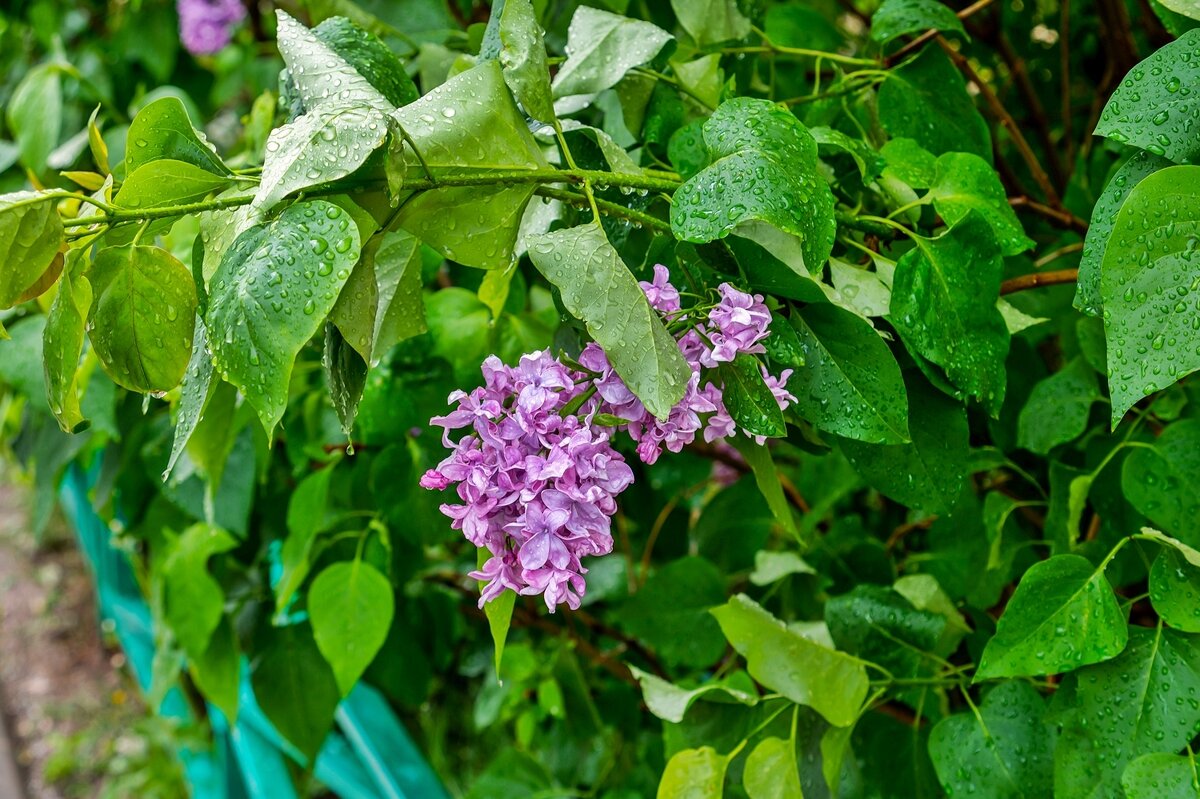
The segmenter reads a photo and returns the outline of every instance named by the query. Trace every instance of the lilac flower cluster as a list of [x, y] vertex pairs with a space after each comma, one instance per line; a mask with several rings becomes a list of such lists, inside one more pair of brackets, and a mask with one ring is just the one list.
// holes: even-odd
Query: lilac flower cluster
[[241, 0], [177, 0], [180, 37], [185, 48], [193, 55], [211, 55], [221, 50], [230, 43], [234, 27], [246, 17], [246, 10]]
[[[692, 372], [684, 396], [664, 420], [652, 416], [616, 373], [600, 346], [590, 342], [570, 368], [545, 351], [525, 355], [514, 368], [491, 356], [482, 364], [484, 385], [470, 392], [454, 391], [447, 400], [458, 407], [430, 423], [444, 428], [443, 441], [452, 454], [421, 478], [422, 487], [441, 490], [454, 485], [462, 504], [442, 504], [441, 509], [469, 541], [492, 555], [471, 577], [487, 582], [480, 599], [480, 607], [507, 589], [526, 595], [541, 594], [551, 612], [562, 602], [576, 610], [585, 591], [583, 558], [612, 551], [611, 518], [616, 510], [616, 497], [633, 482], [633, 471], [611, 444], [616, 431], [625, 430], [637, 444], [636, 453], [644, 463], [654, 463], [664, 448], [677, 453], [701, 432], [711, 442], [737, 432], [717, 384], [702, 381], [702, 370], [732, 360], [741, 353], [761, 353], [771, 316], [761, 299], [724, 284], [719, 289], [720, 299], [702, 322], [697, 320], [678, 341]], [[652, 282], [641, 284], [652, 306], [673, 321], [686, 320], [677, 290], [668, 282], [668, 269], [659, 265]], [[784, 388], [791, 370], [776, 377], [763, 374], [782, 408], [795, 399]], [[623, 421], [617, 426], [596, 424], [600, 413]], [[465, 428], [470, 431], [454, 443], [449, 432]]]

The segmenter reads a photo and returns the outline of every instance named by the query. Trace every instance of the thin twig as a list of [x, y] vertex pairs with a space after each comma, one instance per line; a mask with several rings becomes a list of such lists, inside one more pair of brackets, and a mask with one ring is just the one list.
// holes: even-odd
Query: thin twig
[[1079, 269], [1075, 268], [1033, 273], [1012, 278], [1003, 282], [1000, 288], [1000, 294], [1005, 295], [1037, 287], [1073, 283], [1077, 281]]
[[1009, 205], [1016, 209], [1027, 209], [1046, 218], [1061, 228], [1075, 230], [1081, 233], [1086, 233], [1090, 223], [1065, 209], [1056, 209], [1030, 199], [1026, 196], [1009, 197]]
[[1060, 0], [1059, 42], [1060, 62], [1060, 87], [1062, 139], [1064, 150], [1064, 164], [1065, 172], [1062, 185], [1065, 186], [1073, 171], [1073, 143], [1071, 139], [1072, 127], [1070, 69], [1070, 0]]
[[1029, 112], [1031, 120], [1036, 131], [1055, 183], [1060, 186], [1065, 183], [1065, 169], [1058, 150], [1051, 135], [1050, 123], [1044, 107], [1030, 78], [1022, 58], [1015, 51], [1007, 35], [1001, 30], [995, 37], [997, 50], [1006, 64], [1023, 101]]
[[1079, 252], [1083, 249], [1083, 242], [1076, 242], [1061, 247], [1036, 260], [1033, 265], [1037, 268], [1040, 269], [1056, 260], [1072, 253]]

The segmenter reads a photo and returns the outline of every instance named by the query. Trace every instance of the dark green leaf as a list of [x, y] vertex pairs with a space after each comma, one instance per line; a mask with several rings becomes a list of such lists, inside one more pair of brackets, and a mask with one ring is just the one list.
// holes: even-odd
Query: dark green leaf
[[1200, 567], [1189, 562], [1183, 553], [1173, 548], [1165, 548], [1152, 563], [1149, 581], [1149, 595], [1155, 610], [1165, 623], [1185, 632], [1200, 633]]
[[664, 419], [684, 393], [689, 376], [689, 369], [677, 345], [645, 298], [645, 294], [609, 242], [599, 224], [592, 223], [531, 237], [529, 255], [535, 266], [561, 291], [564, 307], [587, 325], [588, 331], [603, 348], [617, 373], [652, 413]]
[[1039, 382], [1034, 388], [1020, 414], [1018, 424], [1018, 445], [1035, 453], [1045, 455], [1056, 446], [1074, 440], [1085, 431], [1091, 407], [1095, 402], [1103, 399], [1095, 371], [1081, 357], [1077, 357], [1057, 372]]
[[1122, 467], [1122, 488], [1128, 501], [1156, 526], [1193, 546], [1200, 546], [1200, 498], [1194, 489], [1200, 479], [1200, 420], [1184, 420], [1170, 425], [1150, 448], [1140, 447], [1129, 454]]
[[312, 33], [358, 72], [394, 106], [399, 107], [416, 100], [418, 96], [417, 88], [405, 70], [403, 62], [376, 36], [345, 17], [335, 16], [326, 19], [313, 29]]
[[307, 623], [278, 627], [263, 625], [254, 638], [258, 656], [252, 660], [251, 681], [258, 704], [281, 735], [291, 743], [311, 762], [330, 730], [339, 698], [339, 690], [332, 671], [316, 646], [311, 629]]
[[973, 210], [989, 224], [1004, 255], [1016, 255], [1034, 246], [1034, 242], [1028, 238], [1008, 201], [1006, 192], [997, 173], [988, 162], [973, 154], [952, 152], [943, 154], [937, 159], [935, 176], [929, 193], [935, 208], [947, 224], [952, 227], [962, 220]]
[[194, 657], [200, 656], [208, 649], [210, 639], [220, 623], [223, 614], [224, 594], [220, 586], [208, 572], [207, 562], [213, 555], [228, 551], [236, 546], [237, 542], [228, 532], [207, 524], [197, 524], [187, 529], [171, 543], [162, 566], [162, 578], [166, 621], [185, 652]]
[[644, 640], [667, 662], [693, 668], [711, 666], [719, 657], [725, 645], [720, 630], [708, 610], [724, 601], [725, 592], [721, 575], [713, 564], [703, 558], [689, 557], [672, 562], [654, 573], [642, 588], [628, 601], [620, 618], [622, 626], [634, 635]]
[[189, 669], [195, 683], [207, 700], [219, 708], [229, 723], [235, 723], [238, 715], [241, 674], [241, 656], [233, 627], [228, 617], [223, 616], [212, 634], [207, 647], [202, 654], [189, 657]]
[[751, 32], [751, 21], [743, 15], [736, 0], [671, 0], [671, 6], [681, 27], [688, 33], [699, 47], [743, 39]]
[[[765, 444], [759, 444], [742, 436], [735, 436], [727, 441], [736, 448], [751, 468], [756, 482], [775, 518], [786, 532], [798, 538], [800, 534], [789, 504], [783, 490], [779, 475], [769, 449]], [[730, 396], [727, 389], [724, 395], [727, 404]], [[760, 551], [759, 555], [766, 554]]]
[[335, 325], [327, 323], [325, 329], [324, 351], [322, 360], [332, 403], [337, 414], [344, 434], [349, 438], [353, 429], [360, 401], [364, 392], [368, 369], [366, 362], [349, 344]]
[[341, 208], [321, 199], [291, 205], [269, 223], [256, 225], [238, 236], [214, 276], [206, 321], [214, 364], [224, 379], [237, 387], [257, 411], [265, 429], [272, 434], [286, 407], [290, 377], [296, 355], [321, 327], [359, 255], [360, 243], [358, 228]]
[[531, 0], [508, 0], [501, 9], [498, 35], [501, 43], [499, 58], [504, 70], [505, 79], [516, 98], [529, 115], [535, 119], [547, 122], [555, 120], [546, 51], [541, 29]]
[[117, 385], [139, 392], [165, 392], [179, 385], [190, 358], [197, 301], [194, 282], [188, 268], [163, 249], [138, 244], [100, 249], [86, 274], [94, 290], [94, 300], [88, 319], [88, 332], [91, 343], [105, 370]]
[[1200, 773], [1194, 755], [1190, 751], [1185, 757], [1169, 753], [1153, 753], [1141, 756], [1129, 763], [1121, 777], [1121, 785], [1125, 792], [1126, 799], [1195, 799], [1200, 796]]
[[957, 32], [966, 38], [966, 33], [961, 22], [953, 10], [937, 0], [886, 0], [871, 17], [870, 35], [872, 40], [883, 45], [898, 37], [909, 34], [922, 33], [929, 28], [945, 32]]
[[307, 475], [296, 487], [290, 498], [286, 517], [288, 533], [280, 552], [281, 573], [275, 588], [275, 607], [277, 615], [285, 612], [295, 593], [306, 578], [311, 567], [310, 555], [316, 535], [324, 527], [327, 510], [330, 481], [334, 470], [330, 465]]
[[394, 108], [393, 104], [329, 44], [281, 10], [276, 10], [278, 47], [304, 109], [309, 111], [328, 103], [367, 105], [386, 113]]
[[912, 678], [938, 664], [929, 653], [936, 648], [945, 631], [947, 620], [942, 614], [916, 609], [906, 598], [893, 589], [880, 586], [860, 585], [848, 593], [830, 599], [825, 605], [825, 619], [833, 640], [839, 649], [884, 667], [896, 677]]
[[1057, 555], [1030, 568], [1023, 576], [998, 623], [996, 634], [988, 643], [980, 659], [976, 680], [998, 677], [1055, 674], [1113, 658], [1125, 648], [1127, 635], [1124, 615], [1103, 572], [1079, 555]]
[[717, 371], [721, 380], [723, 400], [738, 429], [755, 436], [781, 437], [786, 434], [786, 427], [779, 405], [763, 377], [762, 368], [757, 359], [750, 355], [740, 354], [734, 361], [720, 364]]
[[946, 55], [937, 47], [925, 47], [916, 58], [905, 62], [891, 71], [878, 92], [879, 117], [884, 129], [893, 137], [912, 138], [922, 147], [935, 155], [953, 151], [971, 153], [991, 161], [991, 139], [987, 125], [975, 107], [962, 77]]

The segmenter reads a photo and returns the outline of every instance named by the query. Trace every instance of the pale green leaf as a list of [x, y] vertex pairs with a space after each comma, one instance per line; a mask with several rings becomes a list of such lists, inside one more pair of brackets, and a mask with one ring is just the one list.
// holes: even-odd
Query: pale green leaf
[[164, 608], [166, 621], [185, 652], [193, 656], [201, 655], [208, 648], [210, 639], [219, 624], [223, 614], [224, 594], [220, 585], [208, 572], [208, 561], [212, 556], [234, 548], [238, 543], [228, 532], [207, 524], [195, 524], [170, 543], [161, 574], [164, 593]]
[[142, 107], [132, 121], [128, 131], [125, 158], [126, 174], [131, 174], [140, 167], [153, 161], [164, 159], [183, 161], [218, 175], [229, 175], [230, 171], [201, 133], [196, 131], [181, 100], [174, 96], [165, 96]]
[[579, 6], [569, 24], [566, 48], [567, 60], [560, 66], [552, 84], [553, 94], [557, 98], [573, 95], [597, 93], [613, 86], [632, 69], [647, 63], [656, 56], [673, 36], [652, 23], [629, 18], [587, 6]]
[[631, 670], [641, 686], [644, 701], [652, 714], [661, 719], [674, 723], [682, 722], [687, 711], [694, 701], [707, 694], [716, 692], [743, 705], [755, 705], [759, 699], [754, 695], [747, 693], [721, 681], [709, 681], [691, 690], [682, 688], [652, 674], [643, 671], [632, 665]]
[[657, 799], [719, 799], [723, 794], [723, 784], [730, 757], [718, 753], [711, 747], [706, 746], [696, 749], [685, 749], [674, 754], [667, 763], [657, 790]]
[[387, 578], [371, 565], [360, 560], [339, 562], [325, 568], [312, 583], [307, 596], [307, 606], [316, 643], [322, 654], [331, 665], [336, 680], [343, 696], [349, 693], [385, 642], [394, 612], [394, 598], [392, 588]]
[[18, 303], [27, 290], [34, 285], [52, 264], [64, 241], [63, 225], [55, 207], [56, 193], [21, 191], [0, 196], [0, 265], [0, 309], [8, 308]]
[[671, 0], [671, 5], [681, 26], [692, 38], [699, 47], [739, 40], [747, 36], [751, 31], [751, 21], [740, 11], [738, 0]]
[[48, 402], [52, 412], [65, 432], [79, 432], [87, 426], [80, 407], [77, 374], [84, 343], [85, 327], [92, 300], [92, 288], [90, 282], [80, 274], [84, 250], [72, 250], [69, 255], [70, 264], [64, 269], [56, 296], [48, 314], [43, 335], [43, 359]]
[[759, 742], [747, 757], [743, 774], [743, 784], [749, 799], [803, 799], [794, 741], [767, 736]]
[[385, 113], [395, 108], [387, 98], [329, 45], [282, 10], [276, 10], [278, 47], [305, 110], [311, 111], [321, 105], [331, 103], [368, 105]]
[[499, 36], [501, 46], [499, 58], [504, 70], [504, 76], [513, 94], [530, 116], [540, 121], [549, 122], [555, 118], [546, 51], [540, 26], [531, 0], [506, 0], [500, 13]]

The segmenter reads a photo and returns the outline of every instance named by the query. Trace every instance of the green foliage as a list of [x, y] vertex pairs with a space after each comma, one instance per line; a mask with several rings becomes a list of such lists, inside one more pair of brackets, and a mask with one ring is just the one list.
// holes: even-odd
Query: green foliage
[[[498, 3], [485, 26], [486, 4], [306, 2], [239, 28], [236, 43], [211, 59], [179, 56], [170, 2], [39, 4], [0, 13], [0, 102], [0, 355], [0, 417], [6, 450], [31, 469], [39, 520], [49, 514], [59, 473], [74, 461], [98, 469], [96, 495], [153, 600], [162, 689], [176, 678], [231, 719], [239, 712], [239, 676], [248, 669], [257, 706], [310, 766], [346, 693], [365, 680], [400, 708], [454, 795], [629, 797], [1195, 797], [1200, 678], [1200, 555], [1197, 262], [1200, 183], [1194, 77], [1200, 58], [1195, 2], [1150, 3], [1160, 22], [1114, 3], [944, 4], [935, 0], [856, 2]], [[449, 393], [478, 385], [481, 362], [547, 349], [568, 360], [594, 340], [647, 409], [666, 419], [690, 378], [676, 341], [709, 309], [722, 282], [761, 295], [773, 318], [762, 351], [706, 370], [740, 428], [767, 441], [698, 442], [649, 466], [618, 444], [635, 477], [613, 521], [614, 553], [589, 559], [583, 607], [547, 615], [538, 598], [506, 593], [477, 610], [476, 550], [438, 509], [461, 501], [417, 485], [445, 454], [438, 425]], [[682, 293], [680, 314], [656, 313], [639, 285], [661, 263]], [[790, 406], [781, 412], [762, 371], [789, 371]]]

